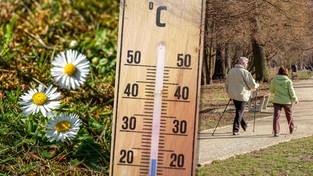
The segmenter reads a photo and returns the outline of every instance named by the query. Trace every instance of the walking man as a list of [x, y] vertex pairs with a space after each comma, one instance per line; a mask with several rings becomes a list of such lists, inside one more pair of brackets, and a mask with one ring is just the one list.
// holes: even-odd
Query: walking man
[[232, 99], [236, 109], [236, 112], [233, 124], [233, 135], [239, 135], [239, 130], [241, 126], [245, 132], [248, 126], [248, 125], [244, 118], [243, 113], [244, 115], [244, 108], [246, 104], [250, 97], [250, 91], [259, 87], [259, 84], [255, 82], [255, 81], [250, 72], [246, 69], [248, 65], [249, 60], [245, 57], [240, 57], [238, 60], [237, 64], [230, 70], [227, 76], [225, 85], [227, 93], [230, 99]]

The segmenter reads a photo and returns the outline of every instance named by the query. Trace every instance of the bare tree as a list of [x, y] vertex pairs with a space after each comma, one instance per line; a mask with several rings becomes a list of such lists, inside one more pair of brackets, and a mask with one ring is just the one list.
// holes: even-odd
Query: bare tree
[[[283, 0], [279, 1], [275, 0], [227, 0], [223, 1], [217, 0], [207, 0], [207, 11], [206, 15], [207, 19], [206, 25], [207, 29], [206, 42], [206, 48], [207, 54], [204, 60], [208, 66], [202, 72], [207, 72], [206, 83], [211, 83], [214, 72], [218, 71], [225, 75], [227, 71], [239, 56], [243, 55], [251, 58], [252, 64], [249, 69], [256, 74], [256, 79], [260, 81], [269, 81], [268, 70], [270, 63], [288, 66], [293, 63], [298, 63], [300, 58], [308, 58], [306, 62], [311, 62], [312, 46], [312, 36], [313, 30], [312, 21], [312, 3], [308, 0], [295, 0], [297, 1]], [[302, 61], [300, 65], [307, 65]], [[216, 57], [218, 53], [220, 53], [220, 57]], [[222, 60], [216, 63], [216, 59]], [[222, 69], [215, 69], [220, 67]], [[212, 64], [218, 64], [215, 66]]]

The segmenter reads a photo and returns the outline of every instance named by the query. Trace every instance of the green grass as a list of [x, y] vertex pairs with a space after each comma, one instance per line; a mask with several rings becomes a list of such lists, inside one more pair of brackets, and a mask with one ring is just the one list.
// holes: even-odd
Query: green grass
[[[33, 1], [23, 1], [9, 0], [0, 3], [0, 29], [0, 174], [13, 175], [107, 175], [110, 159], [111, 128], [112, 124], [115, 74], [115, 62], [117, 46], [117, 31], [119, 8], [119, 2], [114, 0], [99, 1], [95, 0], [67, 1], [60, 0], [46, 1], [41, 0]], [[76, 113], [82, 122], [80, 129], [75, 139], [70, 142], [51, 142], [45, 137], [47, 121], [40, 113], [27, 116], [22, 114], [21, 106], [17, 103], [22, 100], [19, 97], [31, 88], [37, 88], [40, 82], [48, 86], [53, 85], [61, 95], [61, 105], [58, 111]], [[52, 59], [59, 53], [69, 49], [74, 49], [86, 56], [91, 63], [89, 76], [82, 88], [75, 90], [64, 90], [54, 83], [50, 73]]]
[[308, 79], [312, 77], [312, 75], [311, 71], [305, 70], [300, 71], [298, 73], [299, 79]]
[[196, 176], [264, 176], [282, 176], [287, 175], [294, 176], [313, 175], [313, 137], [309, 137], [305, 138], [299, 139], [283, 143], [258, 151], [238, 156], [228, 159], [220, 161], [215, 161], [209, 165], [202, 167], [197, 169]]

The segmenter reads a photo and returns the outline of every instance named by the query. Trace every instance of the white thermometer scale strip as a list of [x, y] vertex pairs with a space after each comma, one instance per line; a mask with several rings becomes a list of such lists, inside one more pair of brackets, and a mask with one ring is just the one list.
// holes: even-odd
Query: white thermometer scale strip
[[151, 176], [155, 176], [157, 172], [158, 151], [159, 147], [160, 131], [161, 116], [162, 106], [162, 100], [163, 82], [165, 55], [165, 43], [161, 42], [157, 47], [157, 55], [156, 74], [156, 78], [154, 94], [153, 118], [152, 127], [151, 147], [150, 152], [150, 168], [149, 175]]

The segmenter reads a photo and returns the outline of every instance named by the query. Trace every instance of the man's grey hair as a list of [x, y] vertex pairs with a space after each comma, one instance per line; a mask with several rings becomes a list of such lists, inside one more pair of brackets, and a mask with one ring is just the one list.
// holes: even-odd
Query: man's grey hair
[[238, 60], [239, 65], [240, 64], [247, 63], [249, 62], [249, 59], [245, 57], [240, 57]]

